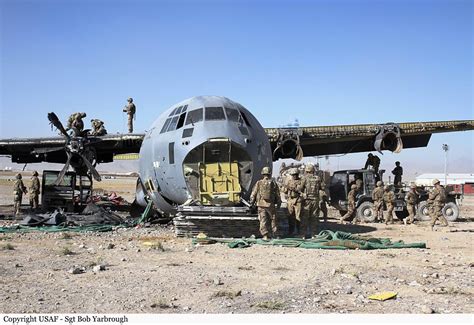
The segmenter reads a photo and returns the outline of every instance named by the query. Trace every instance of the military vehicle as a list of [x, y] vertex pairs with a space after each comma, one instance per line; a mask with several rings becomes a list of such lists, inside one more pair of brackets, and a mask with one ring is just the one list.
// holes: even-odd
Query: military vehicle
[[42, 175], [41, 206], [43, 210], [54, 210], [58, 208], [62, 209], [67, 212], [78, 212], [82, 210], [92, 193], [92, 179], [86, 175], [78, 175], [74, 172], [71, 171], [67, 172], [63, 175], [59, 184], [56, 182], [61, 171], [44, 170]]
[[13, 162], [28, 163], [45, 161], [66, 163], [58, 179], [58, 184], [70, 166], [80, 175], [90, 174], [98, 181], [100, 176], [95, 169], [95, 164], [113, 161], [114, 155], [139, 152], [139, 178], [136, 190], [136, 203], [142, 206], [152, 205], [160, 213], [174, 215], [179, 213], [189, 227], [193, 227], [194, 220], [205, 220], [219, 224], [224, 220], [235, 220], [249, 216], [248, 200], [253, 186], [260, 177], [260, 172], [264, 166], [271, 166], [273, 161], [283, 158], [301, 159], [302, 157], [386, 150], [397, 153], [404, 148], [426, 147], [433, 133], [474, 130], [474, 120], [431, 122], [397, 123], [306, 127], [263, 128], [257, 119], [242, 105], [227, 98], [218, 96], [198, 96], [183, 101], [172, 106], [161, 114], [145, 134], [92, 136], [86, 133], [81, 135], [68, 135], [55, 114], [49, 113], [49, 121], [62, 133], [62, 137], [27, 139], [0, 139], [0, 155], [10, 155]]
[[[368, 222], [375, 222], [375, 216], [373, 213], [373, 206], [372, 193], [376, 186], [377, 180], [382, 179], [384, 170], [380, 170], [378, 176], [373, 169], [360, 169], [356, 170], [342, 170], [334, 172], [329, 185], [329, 190], [331, 205], [338, 210], [342, 216], [347, 212], [347, 196], [351, 186], [358, 179], [362, 180], [362, 187], [356, 197], [356, 217], [359, 221]], [[454, 193], [449, 187], [447, 190], [447, 202], [442, 211], [448, 221], [455, 221], [459, 215], [459, 208], [456, 202], [459, 197], [460, 193]], [[428, 206], [428, 190], [422, 186], [416, 189], [419, 196], [419, 203], [417, 209], [416, 220], [430, 220]], [[395, 189], [392, 185], [396, 198], [394, 205], [394, 210], [397, 217], [401, 220], [408, 216], [405, 199], [407, 189]]]

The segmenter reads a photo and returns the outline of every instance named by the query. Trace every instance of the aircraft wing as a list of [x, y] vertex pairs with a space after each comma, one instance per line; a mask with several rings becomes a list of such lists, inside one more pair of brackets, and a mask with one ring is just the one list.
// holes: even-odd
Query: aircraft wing
[[98, 163], [102, 163], [113, 162], [113, 155], [128, 153], [138, 153], [145, 134], [109, 134], [102, 136], [89, 136], [86, 138], [73, 138], [69, 140], [64, 137], [30, 138], [22, 138], [0, 139], [0, 156], [11, 156], [12, 162], [19, 163], [33, 163], [42, 162], [65, 163], [68, 158], [64, 147], [68, 146], [74, 150], [74, 146], [92, 148], [96, 154], [96, 159]]
[[404, 148], [426, 147], [433, 133], [452, 132], [474, 130], [474, 120], [460, 120], [456, 121], [419, 122], [374, 124], [347, 125], [288, 128], [269, 128], [265, 129], [270, 141], [273, 152], [273, 161], [282, 158], [291, 158], [300, 160], [305, 156], [319, 156], [363, 152], [387, 150], [398, 153]]

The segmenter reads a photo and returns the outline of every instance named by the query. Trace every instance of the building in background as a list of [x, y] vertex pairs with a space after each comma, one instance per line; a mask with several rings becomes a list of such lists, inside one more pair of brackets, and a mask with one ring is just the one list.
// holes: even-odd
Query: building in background
[[[467, 195], [474, 195], [474, 174], [447, 174], [447, 185], [453, 185], [455, 189]], [[416, 177], [416, 184], [419, 186], [432, 186], [432, 180], [435, 178], [439, 179], [442, 185], [444, 186], [445, 175], [442, 173], [434, 173], [432, 174], [422, 174]]]

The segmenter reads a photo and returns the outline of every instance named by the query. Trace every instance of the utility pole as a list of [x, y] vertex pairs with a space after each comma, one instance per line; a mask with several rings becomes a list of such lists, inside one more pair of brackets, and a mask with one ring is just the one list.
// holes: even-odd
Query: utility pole
[[444, 184], [445, 188], [447, 185], [447, 172], [448, 156], [448, 152], [449, 148], [448, 144], [444, 144], [443, 143], [442, 148], [445, 152], [445, 158], [444, 173], [445, 177]]

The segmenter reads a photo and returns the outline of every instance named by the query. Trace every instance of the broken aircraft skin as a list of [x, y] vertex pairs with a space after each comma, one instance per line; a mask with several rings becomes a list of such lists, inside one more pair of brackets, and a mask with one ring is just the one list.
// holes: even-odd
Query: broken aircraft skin
[[[253, 115], [241, 105], [225, 97], [213, 96], [201, 96], [191, 98], [174, 105], [160, 115], [145, 134], [138, 134], [74, 137], [67, 139], [63, 137], [28, 139], [0, 139], [0, 155], [10, 155], [13, 162], [24, 163], [47, 161], [65, 163], [70, 154], [80, 153], [77, 157], [86, 157], [91, 164], [111, 162], [116, 154], [140, 152], [139, 175], [136, 197], [139, 204], [146, 205], [145, 196], [152, 198], [155, 207], [163, 212], [174, 213], [178, 206], [186, 202], [199, 201], [200, 174], [206, 173], [205, 164], [216, 165], [219, 173], [229, 172], [216, 163], [237, 162], [238, 185], [240, 198], [248, 199], [253, 186], [260, 177], [260, 171], [265, 166], [271, 166], [272, 161], [284, 158], [300, 159], [305, 156], [315, 156], [389, 150], [398, 153], [404, 148], [426, 147], [433, 133], [474, 130], [474, 120], [427, 122], [397, 123], [264, 129]], [[72, 168], [88, 172], [79, 158], [77, 163], [71, 162]], [[231, 170], [236, 165], [228, 164]]]

